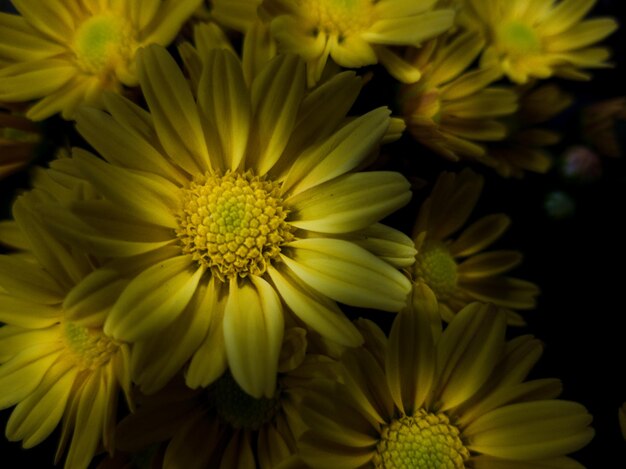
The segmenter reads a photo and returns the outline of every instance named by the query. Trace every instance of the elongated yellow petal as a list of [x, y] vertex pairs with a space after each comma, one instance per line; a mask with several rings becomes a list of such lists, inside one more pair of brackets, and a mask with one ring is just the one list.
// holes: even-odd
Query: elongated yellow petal
[[[145, 171], [157, 174], [178, 184], [184, 183], [185, 179], [169, 160], [154, 147], [150, 140], [128, 127], [128, 121], [137, 121], [132, 115], [120, 122], [116, 119], [101, 111], [91, 108], [83, 107], [75, 117], [77, 129], [86, 140], [108, 161], [116, 165], [136, 170]], [[113, 95], [108, 98], [108, 102], [122, 113], [131, 112], [121, 96]], [[151, 135], [153, 143], [156, 135]]]
[[349, 242], [337, 239], [312, 238], [295, 241], [288, 244], [295, 251], [292, 258], [281, 255], [282, 259], [295, 274], [310, 286], [333, 299], [350, 305], [381, 309], [387, 311], [398, 311], [405, 306], [410, 284], [406, 277], [386, 263], [365, 250]]
[[257, 277], [252, 280], [252, 284], [247, 283], [237, 286], [237, 280], [231, 280], [224, 316], [224, 340], [230, 369], [234, 379], [245, 392], [256, 398], [265, 397], [270, 398], [274, 396], [278, 361], [284, 328], [283, 312], [278, 295], [264, 280]]
[[390, 111], [386, 108], [378, 108], [350, 122], [335, 132], [332, 136], [310, 149], [296, 161], [287, 177], [284, 188], [289, 194], [294, 195], [346, 173], [356, 168], [375, 148], [389, 126], [389, 117]]
[[205, 64], [200, 80], [198, 94], [198, 102], [205, 118], [209, 120], [216, 128], [220, 143], [223, 166], [227, 169], [236, 170], [242, 161], [246, 151], [250, 129], [251, 111], [250, 95], [244, 80], [242, 68], [238, 58], [232, 52], [222, 49], [212, 49], [205, 58]]
[[588, 426], [592, 419], [583, 406], [577, 403], [566, 401], [552, 400], [520, 403], [497, 409], [480, 417], [466, 429], [466, 434], [471, 435], [469, 448], [488, 455], [515, 460], [548, 458], [557, 456], [577, 450], [589, 442], [595, 433]]
[[288, 223], [299, 228], [317, 232], [330, 233], [350, 232], [366, 228], [409, 202], [411, 196], [409, 183], [401, 174], [393, 172], [364, 172], [345, 175], [309, 189], [285, 200], [285, 203], [295, 207]]
[[6, 101], [27, 101], [48, 95], [56, 91], [72, 79], [77, 70], [65, 60], [50, 58], [30, 62], [18, 63], [3, 68], [0, 72], [0, 99]]
[[56, 282], [50, 274], [43, 270], [41, 266], [20, 259], [15, 256], [3, 255], [0, 258], [0, 289], [17, 297], [25, 300], [29, 300], [44, 304], [53, 304], [61, 302], [65, 293], [65, 289]]
[[183, 366], [194, 353], [207, 333], [213, 312], [211, 308], [214, 302], [214, 298], [208, 298], [208, 295], [214, 296], [214, 289], [213, 285], [208, 286], [200, 285], [186, 308], [179, 317], [174, 320], [165, 333], [156, 334], [134, 345], [131, 364], [133, 381], [137, 383], [145, 394], [153, 394], [162, 388], [181, 370]]
[[294, 313], [298, 317], [308, 326], [326, 338], [339, 344], [352, 347], [360, 345], [363, 341], [362, 336], [351, 322], [344, 316], [335, 303], [309, 288], [303, 283], [271, 266], [268, 271], [271, 278], [282, 298]]
[[462, 403], [471, 397], [484, 383], [492, 372], [504, 347], [504, 336], [506, 325], [506, 318], [492, 307], [478, 304], [472, 304], [459, 312], [442, 335], [438, 345], [437, 358], [439, 381], [437, 385], [439, 397], [442, 403], [442, 409], [449, 409]]
[[7, 438], [13, 441], [23, 440], [23, 448], [30, 448], [38, 444], [50, 435], [60, 421], [65, 409], [67, 401], [72, 389], [78, 371], [69, 360], [64, 362], [58, 362], [49, 369], [44, 378], [35, 391], [17, 405], [7, 423]]
[[73, 156], [82, 173], [113, 203], [124, 206], [126, 210], [131, 212], [144, 221], [170, 228], [177, 228], [178, 224], [174, 214], [178, 207], [178, 188], [165, 179], [157, 176], [128, 171], [106, 163], [85, 151], [75, 148]]
[[114, 337], [130, 342], [147, 338], [150, 334], [161, 330], [174, 321], [182, 312], [191, 299], [204, 272], [203, 268], [196, 267], [189, 256], [178, 256], [164, 261], [149, 268], [134, 278], [121, 295], [113, 307], [105, 324], [105, 333]]
[[272, 60], [257, 76], [251, 86], [252, 100], [252, 110], [254, 117], [254, 125], [256, 129], [255, 138], [251, 143], [255, 149], [255, 153], [247, 164], [256, 169], [257, 174], [263, 175], [269, 171], [277, 162], [286, 146], [295, 124], [296, 118], [305, 90], [304, 65], [300, 59], [294, 56], [282, 55]]
[[171, 158], [183, 168], [191, 174], [203, 173], [210, 168], [209, 158], [197, 107], [187, 83], [178, 66], [164, 48], [154, 45], [140, 50], [137, 55], [139, 78], [143, 92], [149, 107], [160, 142]]

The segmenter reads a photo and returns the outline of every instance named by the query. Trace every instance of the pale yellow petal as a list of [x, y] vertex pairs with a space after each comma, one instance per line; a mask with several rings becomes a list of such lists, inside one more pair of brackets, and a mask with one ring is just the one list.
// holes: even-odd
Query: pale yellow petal
[[257, 76], [251, 86], [253, 119], [255, 131], [251, 144], [255, 147], [254, 157], [247, 163], [261, 175], [267, 173], [277, 162], [286, 146], [294, 127], [297, 115], [305, 90], [304, 64], [299, 58], [287, 55], [281, 55], [272, 60]]
[[138, 67], [140, 84], [152, 116], [159, 140], [170, 157], [183, 168], [191, 174], [203, 173], [210, 168], [209, 158], [197, 106], [187, 83], [181, 71], [175, 61], [164, 48], [154, 45], [143, 49], [137, 53]]
[[411, 287], [407, 278], [388, 264], [355, 244], [343, 240], [326, 238], [310, 238], [292, 242], [288, 244], [295, 252], [291, 258], [281, 255], [284, 262], [305, 283], [333, 299], [349, 305], [381, 309], [385, 311], [398, 311], [404, 307]]
[[273, 397], [275, 390], [278, 361], [284, 328], [283, 312], [278, 295], [268, 283], [256, 276], [250, 285], [247, 281], [237, 286], [237, 280], [231, 281], [224, 316], [224, 339], [230, 370], [235, 380], [244, 391], [255, 398], [265, 397], [269, 398]]
[[329, 137], [306, 151], [294, 164], [284, 183], [284, 190], [293, 195], [342, 175], [354, 169], [366, 159], [380, 142], [389, 125], [389, 110], [383, 107], [372, 111], [346, 124]]
[[197, 267], [189, 256], [179, 256], [164, 261], [147, 269], [136, 277], [126, 288], [120, 296], [110, 312], [105, 324], [105, 333], [114, 337], [130, 342], [144, 339], [153, 333], [162, 330], [174, 321], [182, 312], [191, 299], [205, 270]]
[[62, 302], [65, 292], [65, 288], [58, 284], [50, 274], [43, 269], [40, 265], [25, 261], [15, 256], [3, 255], [0, 258], [0, 288], [18, 298], [44, 304], [53, 304]]
[[178, 188], [166, 179], [146, 173], [131, 172], [104, 162], [85, 151], [78, 149], [74, 149], [73, 156], [74, 160], [83, 174], [105, 197], [123, 210], [130, 212], [145, 222], [153, 223], [170, 228], [178, 228], [178, 223], [174, 214], [178, 208]]
[[207, 54], [200, 81], [198, 93], [198, 102], [205, 118], [209, 119], [216, 128], [219, 139], [223, 161], [223, 166], [227, 169], [236, 170], [244, 158], [249, 136], [251, 116], [251, 106], [249, 92], [245, 83], [242, 68], [238, 58], [230, 51], [222, 49], [213, 49]]
[[292, 206], [293, 210], [288, 219], [289, 224], [305, 230], [327, 233], [344, 233], [363, 229], [382, 219], [407, 203], [411, 199], [410, 184], [399, 172], [363, 172], [344, 175], [311, 188], [285, 200], [286, 204]]
[[361, 334], [339, 309], [335, 303], [309, 288], [304, 284], [286, 272], [282, 272], [270, 266], [268, 272], [281, 297], [294, 313], [298, 317], [309, 327], [328, 339], [339, 344], [352, 347], [360, 345], [363, 341]]

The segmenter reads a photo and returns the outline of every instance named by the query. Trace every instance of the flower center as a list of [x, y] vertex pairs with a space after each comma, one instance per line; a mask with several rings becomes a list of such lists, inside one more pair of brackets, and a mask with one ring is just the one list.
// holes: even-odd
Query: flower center
[[176, 231], [184, 252], [192, 255], [197, 262], [211, 269], [213, 274], [223, 281], [238, 276], [261, 275], [266, 271], [268, 263], [277, 258], [281, 250], [281, 245], [292, 240], [294, 228], [285, 221], [288, 211], [283, 206], [279, 183], [255, 176], [250, 172], [243, 174], [229, 172], [223, 176], [209, 173], [194, 181], [189, 188], [183, 190], [182, 209], [179, 215], [179, 227]]
[[368, 29], [374, 21], [374, 1], [370, 0], [304, 0], [300, 2], [301, 4], [301, 10], [304, 14], [304, 16], [312, 19], [315, 25], [315, 36], [321, 32], [338, 37], [340, 41], [346, 36], [355, 33], [363, 31]]
[[457, 285], [457, 266], [456, 262], [444, 244], [440, 242], [427, 242], [421, 248], [416, 258], [415, 269], [416, 275], [426, 283], [440, 299], [444, 299], [455, 292]]
[[460, 439], [459, 431], [455, 426], [451, 425], [447, 416], [441, 413], [433, 414], [420, 409], [418, 413], [412, 417], [406, 416], [393, 421], [383, 428], [373, 461], [375, 469], [461, 469], [465, 467], [464, 463], [469, 457], [469, 452]]
[[131, 29], [124, 19], [111, 15], [99, 15], [90, 18], [81, 25], [76, 32], [74, 40], [74, 50], [79, 66], [85, 71], [92, 74], [105, 73], [115, 68], [118, 63], [129, 61], [132, 55], [133, 43]]
[[501, 47], [510, 53], [519, 55], [534, 52], [538, 52], [541, 48], [541, 43], [535, 31], [529, 26], [523, 23], [515, 21], [503, 23], [497, 30], [497, 40]]
[[251, 430], [256, 430], [273, 419], [280, 407], [280, 398], [278, 392], [273, 398], [264, 398], [256, 399], [244, 392], [235, 381], [232, 377], [228, 372], [213, 384], [212, 395], [214, 404], [217, 412], [221, 419], [230, 425], [234, 428], [241, 428]]
[[77, 325], [71, 322], [65, 322], [63, 328], [63, 337], [67, 348], [75, 359], [78, 366], [82, 369], [95, 369], [100, 367], [107, 363], [118, 349], [119, 344], [115, 341], [107, 336], [99, 329], [88, 328]]

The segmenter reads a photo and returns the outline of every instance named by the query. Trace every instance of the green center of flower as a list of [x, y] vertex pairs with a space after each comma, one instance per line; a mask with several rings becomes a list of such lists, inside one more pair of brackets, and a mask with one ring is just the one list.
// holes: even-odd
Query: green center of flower
[[363, 31], [369, 28], [374, 20], [374, 1], [370, 0], [303, 0], [301, 12], [304, 12], [305, 16], [312, 19], [315, 25], [315, 31], [316, 35], [322, 32], [328, 35], [336, 35], [340, 41], [346, 36], [352, 33]]
[[523, 23], [515, 21], [505, 23], [498, 28], [497, 33], [498, 43], [510, 53], [517, 54], [523, 54], [540, 51], [541, 47], [541, 43], [533, 28]]
[[119, 344], [112, 339], [104, 335], [101, 329], [83, 327], [70, 322], [65, 322], [63, 326], [63, 337], [67, 348], [76, 361], [77, 365], [83, 369], [95, 369], [104, 365], [110, 360], [113, 354], [117, 352]]
[[444, 244], [440, 242], [427, 242], [420, 249], [416, 258], [415, 266], [415, 270], [417, 277], [422, 279], [434, 292], [439, 299], [444, 299], [455, 292], [457, 285], [457, 263]]
[[235, 381], [230, 373], [226, 373], [218, 380], [214, 384], [212, 388], [213, 401], [217, 412], [221, 419], [234, 428], [241, 428], [251, 430], [256, 430], [273, 419], [280, 407], [280, 399], [278, 394], [272, 398], [264, 398], [256, 399], [243, 391]]
[[459, 431], [455, 426], [451, 425], [447, 416], [441, 413], [433, 414], [420, 409], [413, 417], [406, 416], [393, 421], [383, 428], [373, 461], [375, 469], [464, 469], [464, 463], [469, 457], [469, 452], [462, 443]]
[[266, 271], [269, 262], [278, 257], [283, 244], [292, 240], [294, 228], [285, 221], [288, 212], [283, 206], [279, 183], [255, 176], [250, 172], [243, 174], [230, 172], [223, 176], [216, 174], [207, 174], [196, 180], [182, 194], [182, 209], [179, 215], [179, 228], [176, 232], [183, 248], [183, 252], [191, 254], [196, 261], [212, 270], [213, 274], [223, 281], [237, 276], [260, 275]]
[[132, 53], [132, 36], [130, 27], [123, 18], [110, 15], [99, 15], [90, 18], [81, 25], [76, 32], [74, 40], [74, 49], [79, 66], [88, 73], [100, 73], [107, 72], [115, 67], [118, 63], [130, 61]]

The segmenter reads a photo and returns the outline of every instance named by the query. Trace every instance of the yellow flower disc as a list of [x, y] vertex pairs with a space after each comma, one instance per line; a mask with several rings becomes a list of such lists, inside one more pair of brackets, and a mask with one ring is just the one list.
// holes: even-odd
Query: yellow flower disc
[[110, 15], [98, 15], [90, 18], [81, 25], [76, 32], [74, 40], [74, 49], [79, 66], [85, 71], [92, 74], [105, 73], [115, 68], [118, 64], [130, 61], [133, 49], [131, 29], [124, 19]]
[[118, 349], [118, 344], [112, 339], [104, 335], [100, 329], [92, 329], [77, 325], [71, 322], [64, 323], [63, 336], [64, 342], [80, 369], [96, 369], [107, 363]]
[[417, 277], [422, 279], [433, 291], [439, 299], [443, 299], [454, 293], [457, 287], [457, 263], [443, 243], [439, 242], [427, 242], [420, 250], [416, 258], [415, 269]]
[[524, 54], [541, 51], [541, 42], [535, 31], [529, 26], [521, 22], [515, 21], [509, 21], [501, 25], [497, 30], [497, 38], [500, 48], [512, 54]]
[[405, 416], [392, 422], [384, 427], [373, 460], [375, 469], [461, 469], [465, 467], [463, 463], [469, 459], [469, 452], [460, 439], [459, 431], [455, 426], [451, 425], [447, 416], [441, 413], [433, 414], [420, 409], [414, 416]]
[[293, 239], [293, 228], [285, 221], [288, 211], [283, 206], [279, 183], [255, 176], [250, 171], [244, 174], [229, 172], [223, 176], [216, 174], [207, 174], [193, 182], [189, 188], [183, 190], [182, 209], [179, 215], [179, 228], [176, 232], [183, 248], [183, 252], [191, 254], [196, 261], [212, 270], [213, 274], [223, 281], [237, 276], [262, 275], [266, 270], [269, 262], [278, 257], [283, 244]]
[[346, 36], [366, 30], [370, 27], [374, 20], [374, 3], [370, 0], [304, 0], [302, 7], [302, 11], [308, 11], [311, 18], [318, 28], [314, 33], [316, 36], [320, 32], [336, 36], [341, 40]]
[[241, 428], [249, 430], [256, 430], [271, 420], [279, 410], [280, 402], [278, 395], [271, 398], [262, 398], [256, 399], [244, 392], [233, 379], [230, 373], [225, 373], [213, 386], [212, 390], [213, 402], [217, 413], [224, 422], [235, 428]]

